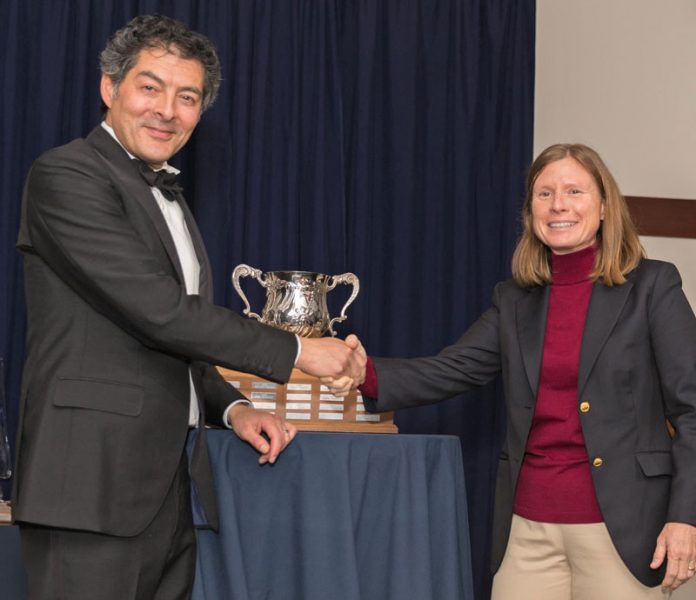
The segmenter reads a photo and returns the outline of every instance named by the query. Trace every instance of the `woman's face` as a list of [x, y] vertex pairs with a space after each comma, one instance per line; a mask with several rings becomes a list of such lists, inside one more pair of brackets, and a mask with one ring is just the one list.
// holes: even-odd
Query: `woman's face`
[[593, 178], [578, 161], [571, 157], [567, 157], [548, 164], [539, 174], [533, 186], [531, 207], [533, 227], [536, 236], [556, 254], [566, 254], [586, 248], [594, 243], [604, 214], [604, 206], [597, 186]]

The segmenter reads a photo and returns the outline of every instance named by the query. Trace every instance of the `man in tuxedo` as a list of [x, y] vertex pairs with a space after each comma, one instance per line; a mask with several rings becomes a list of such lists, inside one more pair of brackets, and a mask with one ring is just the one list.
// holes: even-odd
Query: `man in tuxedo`
[[335, 339], [303, 339], [249, 320], [212, 303], [211, 270], [198, 229], [174, 179], [176, 172], [166, 161], [186, 144], [204, 111], [214, 100], [220, 83], [220, 67], [214, 47], [208, 39], [167, 17], [141, 16], [114, 34], [101, 55], [101, 94], [106, 119], [85, 138], [47, 152], [34, 163], [26, 182], [18, 247], [24, 255], [28, 329], [14, 495], [14, 517], [20, 526], [30, 599], [168, 599], [189, 597], [195, 569], [195, 540], [190, 499], [192, 491], [210, 527], [217, 528], [217, 512], [205, 438], [204, 421], [228, 427], [258, 450], [260, 463], [273, 463], [295, 434], [295, 428], [274, 415], [256, 410], [219, 375], [213, 364], [245, 371], [279, 382], [287, 381], [294, 366], [319, 377], [359, 374], [363, 360], [350, 345]]

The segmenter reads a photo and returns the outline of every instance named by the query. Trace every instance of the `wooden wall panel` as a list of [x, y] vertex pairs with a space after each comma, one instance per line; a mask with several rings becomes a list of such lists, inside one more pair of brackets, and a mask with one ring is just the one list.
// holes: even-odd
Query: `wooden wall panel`
[[632, 196], [625, 196], [633, 219], [637, 226], [640, 235], [664, 237], [696, 238], [696, 200], [646, 197]]

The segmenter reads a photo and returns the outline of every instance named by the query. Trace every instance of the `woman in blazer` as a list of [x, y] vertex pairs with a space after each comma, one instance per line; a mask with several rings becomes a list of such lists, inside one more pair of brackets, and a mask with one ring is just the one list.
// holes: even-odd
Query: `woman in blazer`
[[[512, 259], [513, 279], [496, 285], [491, 306], [457, 342], [433, 357], [411, 359], [371, 358], [361, 388], [369, 411], [384, 411], [436, 402], [485, 383], [502, 373], [506, 399], [507, 433], [498, 465], [494, 517], [492, 559], [494, 600], [583, 600], [663, 598], [695, 574], [696, 568], [696, 388], [696, 319], [683, 293], [675, 266], [646, 258], [616, 182], [597, 153], [584, 145], [558, 144], [544, 150], [531, 166], [522, 213], [523, 232]], [[345, 379], [328, 382], [336, 391], [345, 391], [352, 382]]]

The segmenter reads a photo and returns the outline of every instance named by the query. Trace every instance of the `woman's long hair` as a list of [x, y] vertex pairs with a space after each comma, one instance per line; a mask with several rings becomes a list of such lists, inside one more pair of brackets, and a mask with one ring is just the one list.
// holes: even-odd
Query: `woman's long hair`
[[512, 257], [512, 273], [516, 283], [525, 287], [552, 283], [551, 250], [534, 234], [532, 210], [533, 187], [541, 171], [550, 163], [570, 157], [578, 161], [593, 178], [599, 190], [604, 208], [604, 217], [597, 235], [597, 252], [595, 266], [590, 276], [593, 281], [602, 278], [603, 283], [608, 286], [625, 283], [626, 274], [635, 269], [645, 254], [640, 242], [637, 231], [631, 219], [627, 204], [615, 180], [601, 158], [593, 149], [581, 144], [555, 144], [547, 148], [536, 158], [528, 173], [526, 196], [522, 209], [522, 220], [523, 230]]

